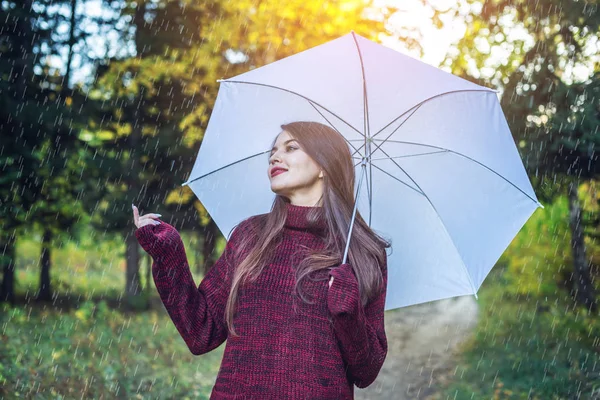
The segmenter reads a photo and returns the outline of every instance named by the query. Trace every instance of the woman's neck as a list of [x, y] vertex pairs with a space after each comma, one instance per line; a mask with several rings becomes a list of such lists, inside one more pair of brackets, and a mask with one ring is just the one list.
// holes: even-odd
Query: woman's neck
[[[297, 205], [290, 203], [286, 203], [287, 212], [286, 217], [285, 226], [289, 228], [302, 229], [314, 229], [316, 230], [325, 229], [327, 225], [324, 215], [322, 215], [322, 207], [318, 206], [307, 206]], [[309, 221], [309, 214], [313, 214], [315, 210], [319, 210], [319, 215], [316, 221]]]

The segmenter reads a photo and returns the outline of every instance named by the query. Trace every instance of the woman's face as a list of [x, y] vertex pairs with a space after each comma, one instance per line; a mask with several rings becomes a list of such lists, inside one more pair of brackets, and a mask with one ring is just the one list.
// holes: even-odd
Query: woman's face
[[[279, 134], [272, 150], [269, 160], [268, 175], [271, 185], [271, 190], [277, 194], [286, 197], [295, 205], [314, 206], [319, 200], [323, 192], [322, 173], [318, 165], [307, 153], [305, 153], [299, 143], [292, 138], [288, 132], [284, 130]], [[272, 176], [273, 167], [281, 167], [287, 171]]]

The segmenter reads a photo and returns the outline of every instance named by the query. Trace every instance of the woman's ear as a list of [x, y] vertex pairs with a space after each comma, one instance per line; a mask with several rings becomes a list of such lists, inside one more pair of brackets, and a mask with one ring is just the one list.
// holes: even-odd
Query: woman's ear
[[323, 178], [323, 171], [321, 170], [318, 177], [321, 178]]

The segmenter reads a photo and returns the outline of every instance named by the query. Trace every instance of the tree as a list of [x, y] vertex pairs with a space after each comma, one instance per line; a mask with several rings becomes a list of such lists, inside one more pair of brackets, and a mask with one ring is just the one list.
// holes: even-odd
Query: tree
[[[88, 145], [78, 136], [91, 104], [78, 85], [72, 85], [73, 63], [76, 48], [84, 53], [87, 34], [81, 26], [85, 25], [89, 30], [92, 20], [74, 11], [86, 0], [30, 0], [25, 2], [3, 2], [0, 8], [1, 16], [6, 23], [3, 27], [0, 43], [0, 89], [2, 105], [0, 115], [3, 133], [0, 143], [3, 149], [0, 158], [8, 168], [0, 184], [0, 202], [12, 205], [1, 209], [0, 218], [3, 222], [2, 242], [7, 250], [3, 259], [4, 273], [1, 294], [3, 300], [14, 301], [14, 240], [19, 229], [24, 233], [33, 226], [42, 232], [40, 284], [37, 300], [52, 300], [50, 278], [51, 241], [61, 236], [69, 238], [72, 230], [84, 213], [80, 205], [96, 202], [96, 195], [104, 190], [93, 181], [96, 160]], [[60, 57], [66, 49], [65, 72], [50, 63], [50, 57]], [[82, 180], [83, 172], [87, 167], [89, 171]], [[66, 35], [59, 33], [66, 26]]]
[[[600, 112], [598, 105], [598, 62], [592, 65], [596, 53], [590, 50], [598, 38], [600, 19], [597, 6], [586, 2], [545, 0], [533, 2], [523, 1], [486, 1], [479, 7], [480, 2], [468, 0], [471, 11], [464, 17], [468, 27], [465, 35], [456, 46], [458, 53], [451, 54], [444, 62], [454, 73], [481, 84], [500, 88], [503, 93], [501, 103], [526, 166], [542, 199], [549, 201], [565, 188], [551, 184], [558, 177], [564, 177], [570, 202], [571, 214], [572, 246], [574, 258], [574, 279], [573, 294], [580, 303], [591, 310], [596, 310], [597, 306], [581, 230], [581, 212], [575, 189], [582, 180], [594, 179], [599, 174], [599, 164], [594, 150], [600, 139], [598, 131]], [[592, 66], [593, 72], [580, 82], [567, 72], [575, 64]], [[491, 55], [501, 52], [506, 55], [500, 59], [500, 64], [494, 63]], [[523, 29], [528, 35], [515, 35], [515, 29]], [[475, 67], [473, 72], [467, 67], [471, 62]], [[492, 72], [485, 75], [480, 72], [487, 70]]]
[[44, 71], [43, 66], [45, 51], [51, 48], [51, 26], [42, 23], [48, 5], [28, 0], [23, 1], [5, 1], [0, 4], [0, 18], [5, 22], [2, 26], [0, 44], [0, 127], [3, 133], [0, 137], [0, 161], [3, 165], [3, 172], [0, 184], [0, 214], [2, 225], [0, 232], [0, 243], [2, 250], [1, 264], [4, 271], [2, 285], [0, 292], [0, 300], [14, 302], [14, 268], [16, 255], [14, 245], [17, 234], [31, 223], [31, 209], [42, 196], [44, 184], [39, 178], [38, 174], [43, 166], [45, 154], [40, 143], [45, 139], [52, 143], [58, 143], [61, 139], [58, 135], [68, 133], [68, 128], [60, 116], [65, 109], [63, 102], [56, 102], [57, 92], [36, 70]]
[[203, 26], [216, 17], [217, 3], [190, 3], [175, 1], [123, 1], [121, 17], [131, 22], [121, 31], [125, 43], [132, 43], [136, 53], [120, 59], [111, 59], [98, 65], [96, 80], [90, 89], [90, 97], [104, 103], [103, 107], [94, 115], [88, 131], [104, 156], [118, 167], [102, 171], [109, 189], [106, 197], [102, 200], [93, 225], [98, 229], [124, 232], [126, 247], [126, 282], [125, 295], [127, 304], [142, 303], [139, 270], [139, 246], [133, 234], [131, 203], [135, 203], [143, 214], [148, 210], [159, 212], [155, 205], [164, 203], [169, 195], [165, 188], [179, 187], [184, 177], [178, 176], [182, 160], [192, 159], [195, 152], [188, 146], [183, 145], [183, 120], [204, 102], [202, 83], [207, 73], [201, 66], [200, 54], [195, 48], [197, 42], [203, 42], [199, 33]]

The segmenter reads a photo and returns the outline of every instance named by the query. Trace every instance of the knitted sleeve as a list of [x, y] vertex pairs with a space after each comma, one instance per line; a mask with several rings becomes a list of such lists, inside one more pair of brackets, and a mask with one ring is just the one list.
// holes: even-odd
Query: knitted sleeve
[[192, 354], [199, 355], [206, 353], [219, 346], [226, 340], [228, 333], [224, 317], [224, 313], [231, 283], [232, 270], [231, 255], [235, 245], [235, 238], [239, 227], [235, 229], [222, 254], [215, 264], [208, 271], [197, 288], [192, 276], [181, 237], [175, 228], [163, 221], [158, 225], [146, 225], [136, 230], [135, 235], [143, 249], [153, 258], [152, 275], [161, 300], [173, 322]]
[[348, 371], [358, 388], [364, 388], [370, 385], [377, 377], [386, 357], [388, 348], [386, 335], [384, 327], [384, 311], [387, 288], [387, 253], [382, 268], [384, 287], [382, 292], [363, 307], [359, 297], [358, 282], [350, 265], [346, 263], [330, 270], [330, 274], [334, 279], [328, 292], [327, 302], [329, 310], [332, 316], [334, 329], [339, 342], [343, 358], [348, 367]]

